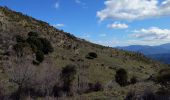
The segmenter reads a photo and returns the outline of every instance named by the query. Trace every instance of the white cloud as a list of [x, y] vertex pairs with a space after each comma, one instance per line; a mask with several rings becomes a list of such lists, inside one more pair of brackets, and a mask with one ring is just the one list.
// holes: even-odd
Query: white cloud
[[136, 33], [131, 35], [131, 36], [137, 38], [152, 39], [157, 39], [161, 40], [166, 39], [170, 39], [170, 30], [168, 29], [161, 29], [157, 27], [152, 27], [148, 29], [142, 29], [133, 31]]
[[163, 29], [156, 27], [152, 27], [148, 28], [145, 28], [137, 30], [131, 31], [134, 32], [125, 39], [120, 40], [115, 38], [110, 39], [106, 38], [101, 38], [103, 39], [98, 41], [96, 40], [97, 41], [92, 41], [92, 42], [106, 46], [114, 47], [115, 46], [121, 46], [136, 45], [150, 45], [150, 46], [163, 44], [168, 43], [170, 43], [170, 29]]
[[110, 24], [109, 23], [108, 28], [115, 29], [124, 29], [128, 28], [128, 25], [127, 24], [115, 22], [116, 23]]
[[55, 8], [58, 9], [60, 6], [59, 2], [56, 2], [55, 4]]
[[101, 21], [106, 19], [110, 19], [127, 20], [136, 20], [148, 18], [163, 16], [170, 15], [170, 0], [159, 1], [159, 0], [127, 0], [108, 0], [106, 1], [105, 2], [106, 8], [102, 10], [97, 12], [97, 16], [99, 17]]
[[62, 24], [56, 24], [52, 26], [56, 27], [64, 27], [66, 25]]
[[157, 27], [153, 27], [146, 29], [142, 29], [133, 31], [133, 32], [134, 33], [129, 36], [134, 39], [129, 40], [128, 43], [131, 44], [136, 44], [151, 45], [156, 45], [170, 42], [170, 29], [161, 29]]

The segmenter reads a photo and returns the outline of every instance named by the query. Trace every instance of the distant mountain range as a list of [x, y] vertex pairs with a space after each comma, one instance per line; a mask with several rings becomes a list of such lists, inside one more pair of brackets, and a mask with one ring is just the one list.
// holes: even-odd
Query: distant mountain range
[[162, 62], [168, 64], [170, 64], [170, 43], [165, 44], [156, 46], [139, 45], [134, 45], [122, 47], [117, 47], [117, 48], [129, 51], [139, 52], [142, 53], [151, 58]]

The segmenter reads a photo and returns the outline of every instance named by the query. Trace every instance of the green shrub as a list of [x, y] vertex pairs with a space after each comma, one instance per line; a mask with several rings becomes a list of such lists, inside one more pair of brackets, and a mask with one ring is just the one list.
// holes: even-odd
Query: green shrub
[[132, 84], [136, 84], [137, 83], [137, 79], [134, 75], [130, 80], [131, 85]]
[[94, 58], [88, 55], [86, 55], [86, 58], [89, 59], [94, 59]]
[[87, 56], [86, 54], [86, 58], [89, 59], [93, 59], [98, 57], [96, 53], [94, 52], [89, 52]]
[[23, 50], [24, 46], [24, 44], [22, 43], [18, 43], [14, 45], [13, 48], [16, 52], [21, 52]]
[[25, 41], [23, 37], [19, 35], [16, 35], [15, 37], [17, 42], [21, 42], [24, 43]]
[[28, 38], [27, 41], [30, 45], [35, 53], [36, 52], [39, 51], [37, 50], [42, 51], [43, 47], [43, 45], [40, 39], [36, 37], [31, 36], [31, 37]]
[[51, 44], [47, 39], [43, 38], [39, 38], [32, 36], [28, 38], [27, 41], [31, 46], [34, 52], [39, 51], [37, 50], [44, 52], [42, 53], [47, 54], [53, 52], [53, 48]]
[[15, 44], [13, 47], [14, 50], [18, 56], [22, 56], [23, 50], [25, 47], [29, 47], [30, 46], [26, 43], [18, 42], [20, 43]]
[[39, 61], [35, 60], [33, 60], [32, 63], [34, 65], [39, 65], [41, 63]]
[[100, 82], [96, 82], [94, 86], [94, 91], [102, 91], [103, 89], [103, 87], [101, 83]]
[[70, 81], [74, 80], [76, 72], [76, 68], [75, 65], [68, 65], [62, 69], [62, 77], [67, 80]]
[[127, 79], [128, 79], [127, 72], [125, 69], [121, 68], [122, 69], [118, 69], [116, 72], [115, 79], [117, 83], [121, 86], [126, 86], [128, 82]]
[[32, 51], [36, 54], [36, 60], [38, 61], [35, 61], [34, 59], [33, 64], [37, 65], [37, 64], [42, 62], [44, 59], [44, 54], [47, 54], [53, 52], [53, 48], [51, 44], [48, 40], [44, 38], [40, 38], [38, 37], [38, 33], [34, 32], [30, 32], [28, 33], [28, 37], [25, 41], [24, 38], [19, 35], [16, 36], [16, 38], [17, 44], [13, 46], [14, 50], [16, 51], [18, 55], [22, 55], [21, 52], [23, 52], [23, 48], [27, 46], [31, 47]]
[[43, 45], [42, 52], [43, 50], [44, 54], [47, 54], [53, 52], [53, 48], [51, 44], [47, 39], [43, 38], [38, 38], [42, 41], [41, 42]]
[[87, 93], [93, 92], [102, 91], [104, 87], [103, 86], [100, 82], [95, 82], [97, 83], [88, 83], [88, 90], [86, 90], [86, 94]]
[[97, 58], [97, 54], [94, 52], [90, 52], [89, 55], [90, 56], [94, 58]]
[[170, 69], [163, 69], [161, 70], [160, 70], [157, 76], [157, 82], [158, 82], [164, 85], [168, 85], [170, 82]]
[[[66, 34], [69, 38], [76, 39], [77, 39], [73, 34], [67, 33]], [[64, 31], [62, 30], [61, 30], [62, 32]]]
[[34, 36], [32, 37], [38, 37], [38, 33], [36, 32], [29, 32], [28, 35], [30, 37]]
[[37, 51], [36, 54], [36, 60], [40, 62], [42, 62], [44, 59], [44, 53], [41, 51]]
[[[32, 44], [30, 46], [33, 52], [35, 53], [39, 50], [36, 45]], [[40, 49], [40, 51], [41, 51], [41, 50]]]

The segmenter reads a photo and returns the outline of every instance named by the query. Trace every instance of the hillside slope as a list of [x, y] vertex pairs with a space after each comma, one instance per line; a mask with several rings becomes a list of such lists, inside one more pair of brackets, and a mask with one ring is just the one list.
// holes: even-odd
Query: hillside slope
[[[80, 81], [87, 83], [92, 83], [99, 82], [105, 87], [107, 87], [110, 82], [114, 82], [114, 76], [117, 69], [122, 68], [126, 69], [128, 73], [129, 79], [133, 76], [137, 77], [141, 80], [147, 79], [151, 75], [156, 74], [159, 70], [166, 67], [166, 65], [161, 64], [157, 62], [151, 60], [144, 56], [144, 55], [111, 48], [91, 43], [82, 39], [77, 38], [70, 34], [57, 29], [45, 22], [41, 21], [35, 19], [17, 12], [15, 12], [7, 8], [0, 7], [0, 65], [1, 71], [0, 75], [1, 75], [0, 79], [8, 81], [10, 77], [3, 70], [5, 69], [7, 62], [13, 62], [13, 56], [16, 54], [13, 54], [13, 47], [16, 43], [16, 35], [22, 36], [24, 39], [28, 38], [28, 33], [32, 31], [39, 33], [39, 37], [45, 38], [50, 41], [54, 49], [52, 53], [45, 55], [45, 59], [43, 63], [37, 66], [41, 71], [41, 66], [45, 66], [46, 62], [46, 67], [50, 67], [49, 62], [50, 58], [50, 62], [54, 63], [55, 68], [61, 69], [67, 65], [72, 64], [76, 66], [78, 73], [77, 71], [75, 82]], [[129, 90], [130, 88], [126, 87], [126, 88], [119, 87], [115, 85], [117, 87], [113, 87], [108, 94], [108, 89], [104, 87], [104, 91], [90, 93], [84, 94], [81, 96], [95, 99], [104, 98], [106, 99], [111, 98], [119, 98], [119, 100], [123, 98]], [[89, 52], [94, 52], [97, 54], [97, 58], [93, 59], [89, 59], [87, 56]], [[13, 83], [9, 81], [8, 87], [12, 86], [15, 87]], [[73, 84], [76, 85], [77, 83]]]

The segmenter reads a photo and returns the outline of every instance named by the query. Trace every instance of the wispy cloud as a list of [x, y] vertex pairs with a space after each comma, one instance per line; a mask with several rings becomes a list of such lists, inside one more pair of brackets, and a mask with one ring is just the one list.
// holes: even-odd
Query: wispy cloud
[[74, 1], [78, 4], [79, 4], [83, 3], [79, 0], [76, 0]]
[[83, 8], [87, 8], [86, 3], [81, 0], [75, 0], [75, 3], [82, 6]]
[[97, 12], [97, 16], [99, 17], [101, 21], [106, 19], [121, 20], [136, 20], [150, 18], [157, 17], [161, 16], [170, 15], [170, 0], [161, 0], [163, 1], [157, 0], [133, 0], [133, 3], [132, 0], [106, 0], [105, 2], [106, 8], [102, 10]]
[[60, 3], [58, 2], [55, 3], [55, 7], [57, 10], [60, 6]]
[[116, 22], [112, 24], [110, 24], [106, 27], [113, 29], [124, 29], [128, 28], [128, 25], [123, 23]]
[[106, 37], [108, 35], [104, 34], [99, 34], [100, 37]]
[[57, 27], [64, 27], [66, 25], [62, 24], [56, 24], [52, 26], [59, 28]]

